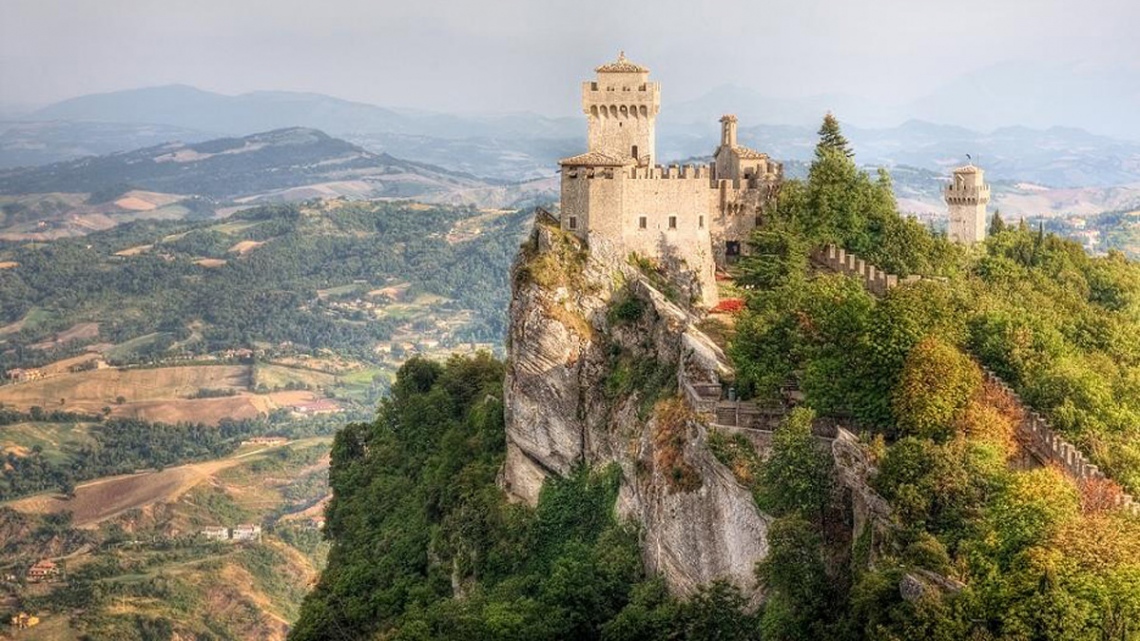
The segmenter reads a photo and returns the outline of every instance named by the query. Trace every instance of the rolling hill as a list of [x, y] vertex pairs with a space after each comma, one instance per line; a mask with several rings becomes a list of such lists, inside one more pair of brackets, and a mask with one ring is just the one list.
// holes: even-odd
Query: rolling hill
[[60, 192], [99, 192], [120, 184], [165, 193], [193, 194], [221, 201], [251, 199], [266, 193], [320, 184], [331, 190], [350, 189], [369, 196], [422, 198], [455, 189], [484, 185], [478, 178], [371, 152], [313, 129], [288, 128], [236, 138], [225, 138], [196, 143], [168, 143], [133, 151], [57, 163], [43, 167], [10, 169], [0, 172], [0, 195]]

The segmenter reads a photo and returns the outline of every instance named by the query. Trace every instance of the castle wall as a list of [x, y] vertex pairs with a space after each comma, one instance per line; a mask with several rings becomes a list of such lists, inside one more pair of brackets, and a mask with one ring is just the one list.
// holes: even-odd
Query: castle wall
[[[1009, 385], [990, 369], [982, 366], [987, 381], [999, 388], [1006, 397], [1012, 400], [1022, 417], [1017, 426], [1017, 440], [1034, 460], [1044, 465], [1056, 465], [1080, 486], [1090, 483], [1112, 481], [1097, 466], [1091, 463], [1079, 449], [1064, 439], [1041, 414], [1032, 410]], [[813, 261], [834, 271], [860, 279], [869, 292], [878, 296], [884, 296], [890, 289], [922, 280], [920, 276], [913, 275], [901, 280], [895, 275], [888, 273], [832, 244], [815, 250], [810, 254]], [[1116, 495], [1117, 507], [1140, 516], [1140, 501], [1124, 491]], [[728, 420], [729, 412], [722, 415], [719, 403], [716, 407], [718, 419]], [[737, 422], [730, 425], [741, 425], [738, 411]], [[700, 393], [700, 389], [689, 393]], [[748, 420], [758, 420], [750, 416]]]
[[[696, 274], [701, 284], [704, 305], [716, 305], [715, 257], [711, 250], [711, 228], [715, 203], [708, 167], [672, 167], [634, 168], [627, 179], [621, 216], [621, 239], [629, 251], [666, 260], [678, 259], [684, 261], [684, 267]], [[645, 218], [645, 228], [640, 227]]]
[[595, 235], [620, 240], [625, 251], [667, 260], [680, 259], [687, 270], [695, 273], [702, 285], [704, 304], [711, 307], [717, 303], [715, 274], [716, 266], [726, 264], [726, 241], [736, 241], [743, 252], [747, 252], [747, 239], [757, 223], [758, 216], [772, 195], [777, 179], [713, 181], [711, 166], [651, 167], [573, 167], [564, 169], [562, 180], [562, 227], [584, 238]]

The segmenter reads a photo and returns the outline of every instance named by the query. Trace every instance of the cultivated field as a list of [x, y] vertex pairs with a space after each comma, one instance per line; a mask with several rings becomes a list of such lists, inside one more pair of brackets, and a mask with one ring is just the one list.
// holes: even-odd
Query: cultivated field
[[[234, 401], [242, 397], [227, 397], [216, 399], [189, 399], [203, 388], [244, 390], [248, 386], [251, 367], [244, 365], [201, 365], [150, 369], [111, 369], [61, 374], [30, 382], [0, 386], [0, 402], [25, 410], [33, 406], [51, 409], [96, 413], [109, 406], [115, 416], [135, 416], [153, 412], [156, 405], [171, 404], [185, 407], [174, 413], [205, 422], [215, 422], [222, 417], [235, 415], [229, 412], [252, 401]], [[120, 395], [126, 402], [116, 403]]]
[[77, 486], [74, 499], [67, 499], [55, 494], [44, 494], [9, 502], [8, 506], [20, 512], [39, 514], [70, 511], [77, 526], [88, 527], [132, 509], [142, 508], [158, 502], [172, 502], [199, 484], [224, 470], [241, 464], [247, 458], [259, 455], [273, 448], [263, 447], [223, 459], [184, 465], [163, 470], [97, 479]]
[[40, 446], [45, 457], [50, 460], [61, 460], [67, 457], [66, 449], [94, 442], [88, 435], [88, 423], [78, 423], [24, 422], [3, 426], [0, 430], [0, 454], [11, 452], [19, 456], [27, 456], [36, 445]]

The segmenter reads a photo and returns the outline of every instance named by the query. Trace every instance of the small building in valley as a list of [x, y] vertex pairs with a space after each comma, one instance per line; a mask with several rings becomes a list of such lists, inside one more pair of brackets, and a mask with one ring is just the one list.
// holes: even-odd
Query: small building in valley
[[16, 368], [7, 370], [6, 377], [10, 380], [17, 382], [26, 382], [43, 378], [44, 374], [42, 370], [31, 368]]
[[233, 528], [231, 538], [235, 541], [260, 541], [262, 530], [260, 525], [248, 524], [242, 524]]
[[33, 627], [40, 623], [39, 617], [25, 613], [27, 612], [21, 612], [12, 616], [10, 620], [10, 625], [16, 629], [25, 629]]
[[26, 575], [26, 580], [31, 583], [50, 581], [59, 575], [59, 567], [55, 562], [48, 559], [44, 559], [37, 562], [28, 569]]
[[208, 526], [203, 528], [200, 533], [209, 540], [218, 541], [224, 541], [229, 539], [229, 532], [228, 528], [220, 526]]
[[302, 415], [313, 415], [337, 413], [343, 411], [341, 407], [329, 399], [318, 399], [313, 401], [294, 405], [292, 409], [295, 414]]
[[288, 439], [284, 437], [274, 436], [259, 436], [255, 437], [252, 437], [243, 441], [241, 445], [250, 446], [280, 446], [288, 443]]

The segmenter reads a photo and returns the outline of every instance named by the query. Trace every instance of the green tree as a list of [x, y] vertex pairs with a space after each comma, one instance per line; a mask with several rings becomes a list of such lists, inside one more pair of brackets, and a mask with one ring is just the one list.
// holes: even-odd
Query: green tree
[[981, 372], [973, 361], [958, 349], [934, 337], [930, 337], [917, 344], [909, 353], [903, 367], [899, 381], [891, 393], [894, 413], [901, 432], [943, 441], [954, 435], [955, 421], [970, 400], [980, 389], [982, 382]]
[[839, 120], [829, 111], [825, 115], [818, 133], [820, 141], [816, 149], [816, 160], [821, 160], [827, 152], [837, 152], [849, 158], [855, 156], [847, 140], [841, 133]]
[[1007, 229], [1007, 227], [1000, 214], [1000, 210], [995, 210], [991, 220], [990, 226], [987, 234], [991, 237], [999, 235]]
[[835, 637], [829, 633], [829, 623], [837, 618], [837, 606], [840, 602], [837, 586], [828, 572], [822, 556], [823, 543], [817, 527], [797, 514], [775, 520], [768, 532], [769, 553], [757, 566], [757, 576], [769, 593], [762, 620], [763, 638], [780, 641], [794, 641]]
[[760, 498], [762, 510], [778, 515], [799, 515], [814, 523], [821, 524], [831, 500], [833, 485], [834, 464], [829, 454], [821, 448], [812, 435], [813, 411], [803, 408], [795, 408], [773, 434], [771, 455], [763, 465]]

